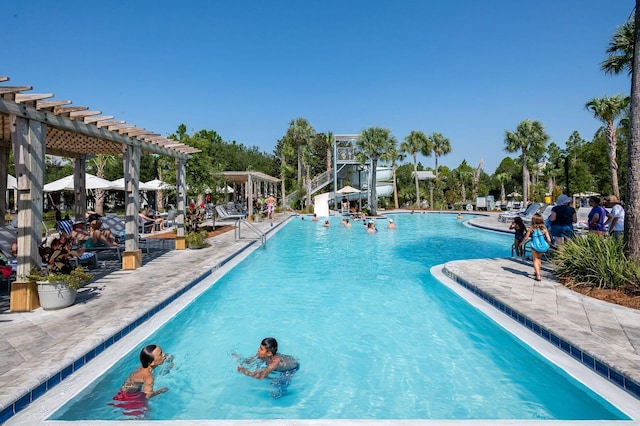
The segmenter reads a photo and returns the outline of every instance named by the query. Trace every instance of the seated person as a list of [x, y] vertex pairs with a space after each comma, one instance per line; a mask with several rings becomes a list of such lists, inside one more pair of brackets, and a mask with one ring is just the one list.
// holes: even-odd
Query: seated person
[[164, 222], [164, 218], [157, 218], [148, 206], [146, 209], [139, 213], [139, 217], [142, 221], [144, 227], [145, 229], [148, 223], [153, 222], [153, 225], [150, 230], [152, 234], [155, 230], [156, 224], [161, 231], [165, 229]]
[[45, 247], [41, 246], [39, 250], [43, 263], [47, 263], [47, 269], [52, 272], [67, 274], [74, 270], [70, 260], [78, 254], [70, 249], [70, 240], [67, 239], [55, 238], [51, 243], [50, 247]]
[[113, 234], [107, 229], [101, 229], [102, 225], [101, 221], [96, 219], [91, 222], [89, 226], [89, 237], [85, 240], [84, 245], [86, 248], [107, 247], [117, 247]]

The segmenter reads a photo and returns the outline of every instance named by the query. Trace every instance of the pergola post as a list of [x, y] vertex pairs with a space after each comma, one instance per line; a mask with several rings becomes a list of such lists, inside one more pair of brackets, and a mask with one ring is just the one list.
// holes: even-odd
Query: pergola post
[[142, 265], [142, 253], [139, 247], [139, 184], [140, 166], [141, 150], [139, 146], [126, 145], [124, 149], [123, 160], [125, 183], [125, 230], [126, 234], [125, 243], [125, 250], [122, 257], [122, 266], [124, 270], [134, 270], [138, 268]]
[[11, 137], [13, 146], [18, 186], [18, 231], [17, 280], [11, 285], [10, 308], [11, 312], [30, 311], [40, 307], [36, 283], [25, 279], [32, 267], [40, 268], [41, 260], [39, 255], [38, 246], [42, 239], [42, 221], [43, 205], [42, 192], [44, 176], [46, 125], [37, 121], [11, 115]]
[[74, 159], [74, 200], [75, 204], [74, 211], [76, 220], [85, 220], [86, 212], [86, 204], [87, 200], [86, 191], [86, 156], [81, 156]]
[[9, 148], [5, 147], [0, 147], [0, 212], [0, 226], [5, 226], [5, 217], [7, 209], [7, 188], [8, 168], [9, 152]]
[[176, 159], [176, 196], [177, 206], [176, 223], [177, 227], [176, 244], [176, 250], [182, 250], [186, 249], [185, 219], [186, 205], [186, 192], [185, 188], [186, 178], [186, 164], [184, 160], [180, 159]]

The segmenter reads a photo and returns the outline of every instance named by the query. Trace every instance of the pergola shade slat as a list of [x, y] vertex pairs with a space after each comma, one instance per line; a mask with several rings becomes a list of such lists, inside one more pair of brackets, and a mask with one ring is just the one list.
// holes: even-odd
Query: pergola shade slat
[[15, 102], [17, 103], [21, 103], [37, 101], [43, 99], [52, 98], [54, 95], [50, 93], [44, 94], [23, 94], [19, 93], [15, 95]]

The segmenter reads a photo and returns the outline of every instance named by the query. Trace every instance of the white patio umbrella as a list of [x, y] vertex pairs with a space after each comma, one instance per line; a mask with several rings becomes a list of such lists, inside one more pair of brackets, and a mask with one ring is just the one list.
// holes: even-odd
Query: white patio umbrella
[[[73, 191], [75, 187], [73, 174], [44, 185], [43, 190], [45, 192], [53, 192], [65, 190]], [[97, 177], [86, 172], [86, 189], [112, 189], [112, 184], [110, 181]]]
[[174, 186], [162, 181], [158, 179], [156, 179], [146, 182], [146, 185], [153, 188], [149, 190], [173, 189], [175, 187]]
[[[112, 186], [112, 188], [110, 189], [125, 190], [125, 182], [124, 177], [119, 179], [118, 179], [111, 182]], [[139, 182], [138, 189], [144, 191], [154, 191], [157, 189], [153, 186], [143, 182]]]
[[342, 194], [357, 193], [363, 192], [359, 190], [348, 185], [335, 192]]
[[234, 193], [234, 189], [229, 186], [226, 186], [226, 190], [225, 188], [220, 188], [216, 191], [219, 193]]
[[17, 179], [13, 176], [9, 174], [7, 176], [7, 190], [10, 190], [17, 189]]

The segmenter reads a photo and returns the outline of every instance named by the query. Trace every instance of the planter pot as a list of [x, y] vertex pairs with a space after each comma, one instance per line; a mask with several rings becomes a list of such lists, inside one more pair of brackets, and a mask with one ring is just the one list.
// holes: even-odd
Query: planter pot
[[61, 309], [70, 306], [75, 302], [78, 290], [69, 288], [67, 282], [57, 282], [37, 281], [38, 293], [41, 307], [46, 310], [52, 310]]

